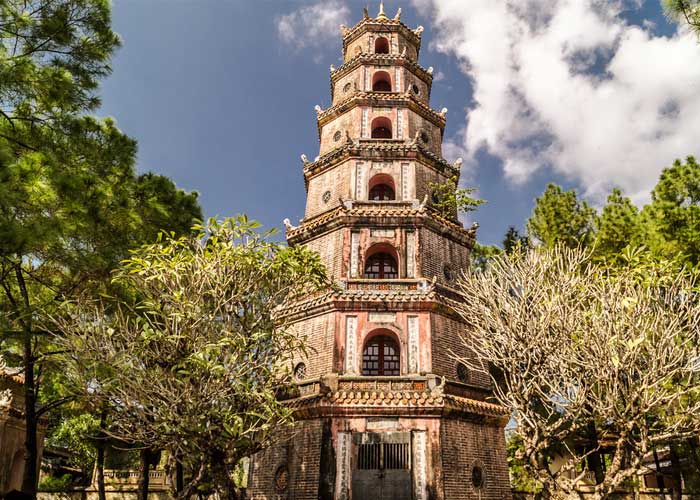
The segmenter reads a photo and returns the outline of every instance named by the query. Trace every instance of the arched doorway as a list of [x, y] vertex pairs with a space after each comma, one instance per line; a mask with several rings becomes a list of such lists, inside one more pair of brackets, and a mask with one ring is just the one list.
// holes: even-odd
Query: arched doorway
[[394, 179], [388, 174], [377, 174], [369, 181], [369, 194], [368, 199], [371, 201], [390, 201], [395, 199]]
[[371, 137], [378, 139], [392, 139], [392, 126], [391, 122], [388, 118], [382, 117], [378, 117], [373, 120], [371, 125], [372, 130]]
[[378, 92], [391, 92], [392, 88], [390, 75], [384, 71], [378, 71], [374, 73], [372, 86], [372, 90]]
[[389, 54], [389, 41], [384, 37], [378, 37], [375, 41], [375, 53], [378, 54]]

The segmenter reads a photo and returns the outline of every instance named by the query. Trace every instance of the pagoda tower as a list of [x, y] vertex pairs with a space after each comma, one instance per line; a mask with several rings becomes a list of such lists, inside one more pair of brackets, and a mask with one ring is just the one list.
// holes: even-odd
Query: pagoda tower
[[248, 496], [253, 499], [404, 500], [510, 499], [511, 495], [505, 454], [504, 427], [509, 417], [502, 407], [489, 402], [489, 378], [455, 361], [468, 355], [468, 327], [454, 311], [455, 303], [464, 299], [455, 289], [455, 278], [469, 266], [470, 252], [475, 242], [475, 229], [464, 229], [454, 213], [444, 214], [432, 207], [432, 186], [459, 175], [459, 162], [451, 165], [442, 158], [441, 148], [447, 110], [435, 111], [429, 105], [433, 72], [418, 65], [422, 28], [411, 29], [400, 21], [400, 10], [394, 18], [387, 17], [382, 6], [376, 18], [367, 15], [353, 28], [342, 27], [343, 65], [331, 69], [331, 106], [324, 110], [316, 106], [321, 154], [312, 162], [302, 155], [307, 197], [305, 216], [296, 227], [285, 221], [289, 245], [304, 245], [319, 253], [337, 287], [298, 302], [287, 311], [296, 331], [307, 339], [309, 354], [296, 360], [293, 367], [296, 384], [286, 397], [297, 416], [297, 424], [273, 446], [252, 457], [249, 473]]

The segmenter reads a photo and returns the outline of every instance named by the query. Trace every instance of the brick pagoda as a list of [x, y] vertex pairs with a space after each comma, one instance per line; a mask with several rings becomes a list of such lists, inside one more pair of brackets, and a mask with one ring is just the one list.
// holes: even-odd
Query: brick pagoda
[[321, 154], [312, 163], [302, 156], [307, 195], [306, 214], [297, 228], [286, 222], [289, 245], [304, 245], [318, 252], [338, 287], [295, 304], [288, 312], [298, 333], [306, 336], [312, 355], [298, 359], [293, 368], [297, 384], [287, 401], [297, 412], [298, 422], [285, 440], [252, 458], [248, 494], [254, 499], [452, 500], [456, 499], [511, 499], [503, 430], [508, 418], [502, 407], [489, 403], [489, 378], [456, 362], [455, 355], [469, 355], [461, 337], [469, 330], [452, 309], [461, 296], [455, 290], [455, 278], [468, 267], [475, 229], [464, 229], [455, 214], [441, 215], [431, 205], [431, 185], [459, 175], [459, 162], [451, 165], [440, 156], [447, 109], [437, 112], [429, 106], [433, 71], [417, 64], [423, 28], [411, 29], [400, 21], [400, 12], [391, 20], [382, 8], [375, 19], [367, 15], [352, 29], [341, 25], [344, 63], [331, 71], [332, 106], [325, 110], [316, 107]]

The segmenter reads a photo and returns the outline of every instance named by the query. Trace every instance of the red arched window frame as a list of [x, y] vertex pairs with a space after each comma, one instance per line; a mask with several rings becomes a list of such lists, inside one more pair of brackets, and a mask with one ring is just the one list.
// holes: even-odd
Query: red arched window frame
[[392, 139], [392, 126], [391, 122], [388, 118], [384, 117], [377, 117], [372, 122], [372, 128], [371, 137], [378, 139]]
[[392, 92], [391, 78], [389, 74], [385, 71], [378, 71], [373, 74], [372, 89], [373, 91], [382, 92]]
[[378, 54], [389, 54], [389, 42], [387, 38], [383, 37], [378, 37], [375, 41], [375, 53]]
[[369, 196], [369, 200], [374, 201], [390, 201], [395, 199], [395, 194], [394, 190], [391, 186], [381, 183], [374, 186], [370, 189]]
[[384, 252], [378, 252], [369, 256], [366, 261], [364, 277], [368, 279], [394, 279], [398, 278], [398, 268], [397, 261], [391, 254]]
[[396, 376], [400, 375], [400, 352], [398, 343], [391, 337], [387, 335], [379, 335], [370, 338], [365, 344], [363, 351], [362, 362], [362, 375], [367, 376]]

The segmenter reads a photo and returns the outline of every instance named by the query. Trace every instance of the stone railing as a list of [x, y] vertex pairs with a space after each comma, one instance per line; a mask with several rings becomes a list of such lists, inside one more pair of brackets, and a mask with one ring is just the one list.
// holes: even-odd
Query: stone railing
[[[104, 478], [105, 486], [111, 489], [128, 488], [135, 488], [138, 484], [140, 474], [140, 470], [126, 469], [105, 469], [103, 474]], [[149, 471], [149, 490], [153, 490], [166, 489], [169, 484], [168, 476], [162, 468]], [[94, 474], [93, 481], [93, 487], [97, 487], [97, 478]]]
[[430, 281], [425, 279], [367, 279], [360, 278], [356, 279], [349, 279], [342, 282], [340, 286], [349, 291], [360, 290], [387, 291], [412, 291], [419, 290], [424, 291], [429, 289]]

